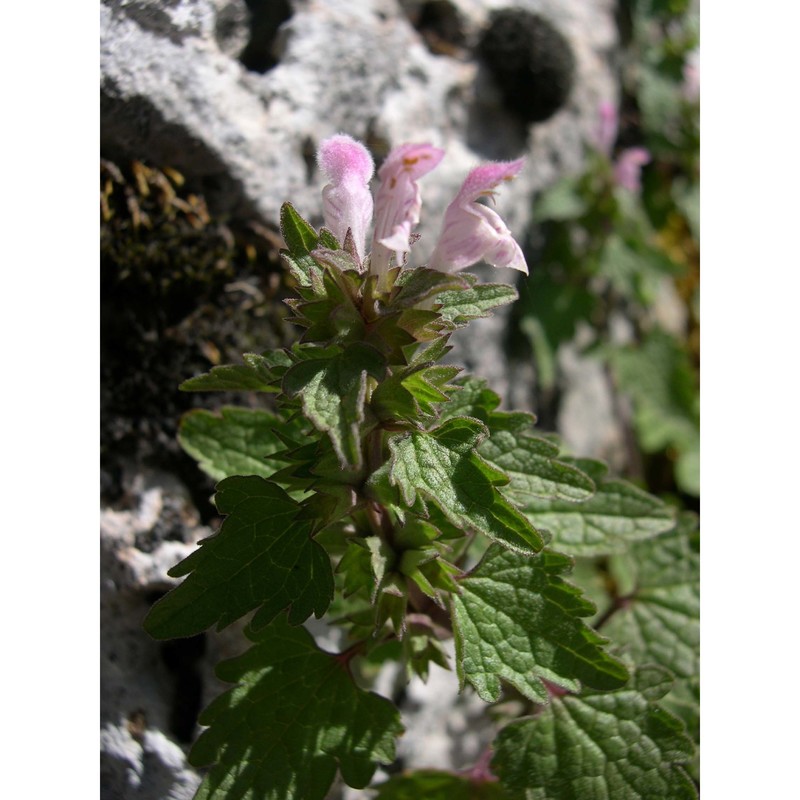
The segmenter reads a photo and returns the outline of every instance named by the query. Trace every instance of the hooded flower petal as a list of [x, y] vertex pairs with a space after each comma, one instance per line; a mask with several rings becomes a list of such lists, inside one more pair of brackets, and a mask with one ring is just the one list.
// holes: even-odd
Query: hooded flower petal
[[363, 145], [348, 135], [340, 134], [324, 140], [319, 147], [317, 157], [319, 166], [330, 182], [323, 189], [323, 212], [325, 224], [342, 243], [349, 228], [352, 232], [353, 239], [360, 258], [365, 255], [366, 234], [372, 218], [373, 199], [368, 185], [374, 171], [374, 164], [371, 156]]
[[508, 267], [528, 273], [527, 264], [519, 246], [513, 238], [510, 231], [496, 212], [486, 206], [476, 202], [480, 196], [493, 197], [495, 188], [502, 182], [510, 180], [518, 174], [524, 163], [523, 158], [512, 162], [489, 163], [476, 168], [470, 172], [455, 199], [447, 208], [440, 237], [429, 263], [429, 267], [445, 271], [459, 271], [483, 259], [495, 267]]
[[632, 147], [621, 152], [615, 164], [614, 173], [617, 184], [632, 192], [637, 192], [641, 189], [640, 179], [642, 166], [650, 162], [651, 158], [649, 151], [641, 147]]
[[404, 253], [410, 251], [410, 236], [412, 228], [418, 223], [421, 206], [420, 190], [417, 181], [437, 166], [444, 156], [445, 151], [427, 144], [405, 144], [395, 148], [390, 152], [378, 173], [381, 182], [376, 194], [375, 207], [375, 228], [370, 270], [378, 274], [385, 272], [388, 267], [391, 251], [395, 252], [396, 263], [401, 264]]

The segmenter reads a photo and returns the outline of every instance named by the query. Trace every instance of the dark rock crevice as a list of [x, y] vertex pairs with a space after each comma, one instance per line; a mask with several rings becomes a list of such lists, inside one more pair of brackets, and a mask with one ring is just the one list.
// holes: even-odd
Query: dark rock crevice
[[249, 70], [259, 73], [264, 73], [276, 66], [279, 60], [277, 52], [277, 38], [279, 30], [283, 24], [292, 17], [292, 9], [288, 0], [244, 0], [250, 12], [250, 40], [239, 57], [240, 62]]

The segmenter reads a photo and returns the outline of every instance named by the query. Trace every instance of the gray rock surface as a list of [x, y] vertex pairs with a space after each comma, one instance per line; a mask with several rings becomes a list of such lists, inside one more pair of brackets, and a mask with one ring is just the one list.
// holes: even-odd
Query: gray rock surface
[[[274, 225], [282, 202], [290, 197], [299, 209], [318, 220], [320, 215], [320, 183], [312, 158], [319, 140], [340, 130], [366, 140], [378, 154], [403, 141], [429, 141], [448, 149], [444, 163], [426, 180], [419, 257], [427, 256], [442, 213], [470, 167], [482, 160], [528, 156], [528, 167], [504, 193], [502, 209], [513, 231], [521, 234], [529, 222], [531, 193], [581, 165], [583, 143], [595, 127], [598, 103], [617, 93], [608, 59], [616, 42], [610, 0], [565, 3], [522, 0], [516, 4], [548, 16], [568, 38], [575, 52], [579, 74], [568, 106], [544, 124], [526, 128], [504, 110], [490, 76], [466, 50], [459, 58], [431, 53], [398, 4], [387, 0], [293, 2], [294, 13], [279, 30], [280, 61], [264, 74], [248, 71], [216, 36], [222, 11], [236, 19], [236, 5], [201, 0], [143, 1], [107, 0], [101, 7], [102, 45], [101, 50], [102, 146], [110, 151], [174, 166], [205, 187], [217, 212], [248, 213]], [[473, 41], [498, 2], [455, 2]], [[231, 38], [242, 41], [241, 29]]]
[[[168, 569], [194, 549], [196, 541], [212, 532], [197, 525], [196, 514], [184, 491], [171, 476], [162, 473], [138, 474], [130, 479], [129, 510], [104, 509], [101, 514], [101, 791], [103, 798], [189, 798], [199, 779], [187, 766], [182, 748], [167, 738], [176, 687], [162, 657], [160, 646], [146, 635], [140, 625], [155, 596], [177, 583], [166, 575]], [[165, 538], [177, 534], [183, 538], [176, 540]]]
[[[378, 158], [404, 141], [429, 141], [448, 151], [440, 167], [423, 181], [422, 237], [411, 260], [421, 264], [431, 251], [443, 213], [469, 169], [484, 160], [528, 157], [525, 171], [499, 194], [497, 208], [515, 234], [522, 239], [531, 221], [532, 196], [560, 176], [580, 169], [584, 141], [594, 133], [599, 101], [617, 98], [613, 59], [616, 42], [613, 0], [518, 0], [513, 5], [541, 13], [569, 39], [577, 61], [577, 78], [568, 105], [546, 122], [528, 127], [506, 111], [491, 77], [472, 55], [474, 46], [492, 10], [511, 5], [497, 0], [451, 0], [464, 41], [450, 47], [437, 47], [411, 24], [422, 3], [411, 0], [300, 0], [273, 4], [288, 11], [282, 24], [262, 23], [259, 46], [276, 61], [261, 71], [244, 67], [240, 55], [255, 42], [256, 17], [244, 0], [103, 0], [101, 7], [101, 143], [104, 155], [177, 168], [207, 198], [212, 212], [275, 226], [281, 204], [288, 199], [316, 224], [321, 221], [321, 181], [313, 159], [318, 142], [335, 132], [345, 132], [365, 141]], [[172, 475], [147, 471], [134, 464], [125, 480], [129, 495], [122, 506], [104, 509], [101, 520], [102, 686], [101, 710], [102, 798], [154, 800], [190, 797], [199, 779], [185, 761], [188, 737], [175, 734], [178, 674], [162, 646], [144, 635], [140, 624], [153, 599], [175, 582], [165, 572], [213, 531], [202, 525], [185, 489]], [[456, 701], [455, 675], [435, 671], [428, 686], [412, 684], [404, 711], [408, 730], [399, 747], [409, 766], [462, 767], [478, 754], [488, 733], [478, 725], [469, 697]], [[560, 361], [566, 381], [562, 421], [573, 449], [583, 455], [606, 455], [614, 440], [614, 421], [603, 376], [570, 351]], [[515, 407], [531, 408], [534, 375], [530, 364], [510, 368], [502, 347], [508, 312], [483, 321], [455, 340], [453, 359], [484, 378]], [[243, 649], [239, 630], [234, 627], [221, 636], [206, 636], [187, 667], [204, 704], [222, 688], [211, 674], [212, 664]], [[515, 276], [484, 268], [482, 279], [513, 281]], [[347, 791], [348, 799], [368, 795]]]
[[443, 763], [456, 770], [466, 769], [473, 765], [495, 734], [495, 730], [485, 715], [486, 704], [469, 688], [459, 695], [457, 678], [454, 670], [455, 660], [454, 646], [451, 639], [445, 646], [453, 672], [432, 664], [427, 683], [415, 677], [408, 685], [402, 712], [406, 732], [399, 742], [398, 755], [408, 769], [439, 768]]
[[610, 378], [601, 360], [581, 353], [581, 338], [579, 334], [576, 342], [565, 345], [559, 350], [558, 363], [563, 387], [557, 425], [565, 446], [573, 455], [585, 455], [589, 454], [608, 463], [612, 471], [617, 472], [625, 466], [625, 439], [619, 424], [615, 395]]
[[165, 800], [191, 800], [200, 782], [200, 776], [187, 765], [183, 750], [158, 730], [147, 730], [133, 734], [128, 726], [116, 726], [107, 722], [101, 730], [101, 791], [103, 797], [124, 799], [131, 798], [161, 798]]

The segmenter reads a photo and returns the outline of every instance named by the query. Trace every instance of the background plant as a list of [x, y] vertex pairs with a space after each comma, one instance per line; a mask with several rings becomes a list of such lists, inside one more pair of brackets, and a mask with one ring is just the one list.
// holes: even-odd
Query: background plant
[[619, 107], [607, 101], [598, 110], [598, 128], [582, 173], [562, 179], [537, 199], [537, 268], [521, 288], [518, 325], [531, 343], [544, 405], [554, 395], [559, 379], [557, 355], [560, 346], [579, 337], [582, 347], [604, 361], [620, 394], [633, 402], [629, 424], [639, 445], [627, 454], [630, 473], [657, 492], [678, 492], [685, 504], [695, 508], [699, 490], [699, 47], [697, 8], [687, 0], [638, 0], [621, 4], [622, 30], [628, 35], [621, 69], [623, 93]]

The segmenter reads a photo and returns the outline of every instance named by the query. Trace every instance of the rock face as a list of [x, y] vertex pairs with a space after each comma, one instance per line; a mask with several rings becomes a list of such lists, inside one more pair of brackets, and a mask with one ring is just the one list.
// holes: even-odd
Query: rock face
[[142, 633], [141, 623], [153, 599], [176, 582], [165, 574], [171, 566], [194, 550], [194, 541], [212, 532], [200, 529], [197, 516], [183, 489], [169, 474], [139, 474], [130, 478], [130, 509], [120, 510], [104, 509], [101, 516], [101, 614], [102, 636], [101, 659], [101, 792], [103, 797], [190, 798], [199, 780], [186, 763], [183, 749], [174, 741], [177, 682], [169, 670], [160, 645]]
[[[135, 159], [181, 171], [190, 186], [205, 196], [212, 213], [275, 228], [281, 204], [288, 199], [315, 224], [321, 222], [321, 180], [313, 157], [320, 140], [340, 131], [364, 140], [379, 161], [394, 144], [425, 140], [446, 149], [446, 157], [435, 173], [423, 180], [422, 237], [411, 260], [422, 264], [431, 251], [443, 213], [470, 168], [483, 160], [527, 157], [527, 166], [517, 180], [502, 190], [496, 207], [521, 241], [529, 226], [533, 193], [582, 165], [583, 143], [593, 135], [600, 101], [616, 99], [617, 88], [612, 66], [616, 41], [613, 0], [518, 0], [512, 6], [538, 15], [563, 36], [574, 60], [572, 87], [563, 106], [541, 123], [510, 107], [493, 70], [478, 57], [479, 43], [493, 13], [513, 4], [493, 0], [105, 0], [101, 4], [101, 144], [104, 157], [123, 161]], [[212, 530], [201, 523], [185, 490], [173, 476], [146, 472], [134, 462], [127, 477], [128, 495], [122, 507], [104, 509], [102, 520], [103, 683], [102, 700], [102, 798], [190, 798], [199, 780], [184, 760], [197, 709], [219, 690], [208, 665], [237, 650], [237, 632], [185, 642], [174, 649], [152, 642], [141, 630], [141, 620], [154, 599], [173, 583], [165, 572]], [[470, 327], [467, 339], [457, 340], [453, 360], [486, 379], [518, 407], [531, 407], [533, 373], [529, 365], [510, 368], [501, 345], [508, 318], [501, 314]], [[424, 766], [424, 753], [440, 754], [429, 766], [448, 767], [466, 750], [452, 741], [470, 715], [462, 706], [461, 717], [443, 721], [437, 733], [429, 717], [416, 728], [409, 710], [404, 752], [415, 766]], [[602, 376], [590, 375], [591, 397], [603, 392]], [[481, 276], [487, 280], [514, 280], [486, 268]], [[422, 704], [425, 692], [411, 688], [407, 696]], [[579, 374], [570, 389], [581, 394]]]
[[[448, 149], [447, 157], [426, 189], [422, 234], [438, 218], [469, 168], [481, 160], [529, 156], [529, 166], [509, 190], [503, 204], [512, 229], [521, 233], [529, 220], [528, 204], [532, 192], [580, 164], [583, 140], [594, 130], [598, 103], [617, 94], [608, 59], [616, 41], [610, 1], [524, 0], [513, 5], [538, 13], [565, 37], [576, 59], [574, 87], [562, 111], [533, 129], [504, 107], [501, 90], [474, 52], [491, 10], [504, 7], [499, 2], [449, 2], [467, 46], [452, 46], [451, 55], [432, 51], [425, 37], [412, 26], [414, 4], [380, 0], [299, 0], [285, 4], [286, 20], [277, 14], [260, 26], [247, 24], [248, 10], [242, 3], [205, 0], [106, 0], [101, 7], [101, 52], [102, 148], [111, 155], [144, 158], [177, 168], [203, 187], [216, 212], [248, 213], [274, 225], [281, 203], [289, 197], [302, 212], [320, 218], [319, 181], [313, 159], [317, 143], [334, 132], [345, 132], [367, 141], [378, 156], [394, 145], [409, 140], [428, 141]], [[254, 36], [268, 37], [277, 63], [261, 72], [246, 68], [235, 56], [235, 49]], [[267, 3], [248, 2], [253, 10]]]

